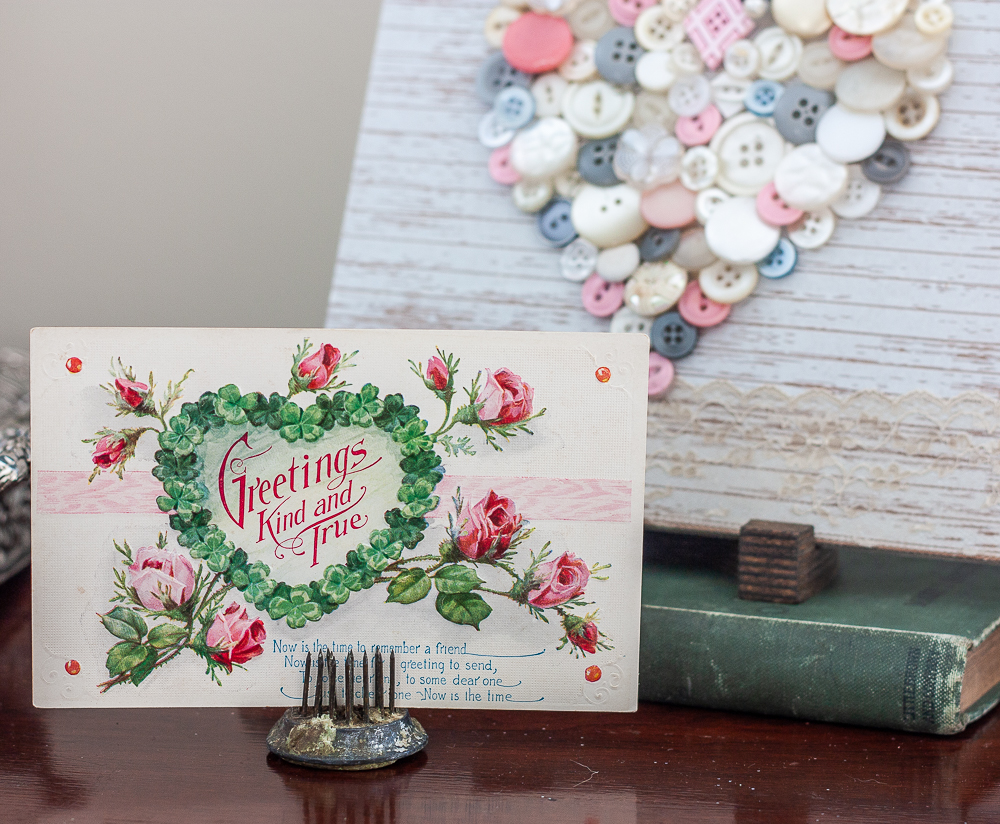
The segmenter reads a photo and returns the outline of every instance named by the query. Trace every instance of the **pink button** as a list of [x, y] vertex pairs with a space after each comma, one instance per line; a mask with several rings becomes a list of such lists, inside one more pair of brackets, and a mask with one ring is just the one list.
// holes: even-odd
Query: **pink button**
[[649, 355], [648, 390], [648, 396], [659, 395], [671, 386], [674, 376], [674, 367], [671, 361], [658, 353], [651, 351]]
[[766, 223], [772, 226], [787, 226], [796, 222], [805, 213], [801, 210], [795, 209], [786, 204], [776, 191], [774, 183], [770, 182], [759, 192], [756, 201], [756, 206], [759, 217]]
[[608, 5], [609, 10], [612, 16], [621, 26], [632, 27], [640, 15], [645, 9], [655, 5], [660, 0], [609, 0]]
[[721, 124], [723, 119], [718, 109], [713, 105], [709, 105], [704, 111], [692, 117], [679, 117], [676, 123], [675, 130], [677, 138], [686, 146], [707, 145]]
[[640, 209], [642, 217], [652, 226], [663, 229], [679, 228], [694, 222], [696, 217], [695, 210], [696, 193], [689, 190], [679, 181], [644, 192], [641, 198]]
[[834, 25], [830, 30], [828, 37], [828, 43], [831, 53], [840, 60], [851, 62], [863, 59], [872, 53], [872, 37], [851, 34]]
[[510, 158], [511, 146], [508, 144], [494, 150], [490, 155], [488, 162], [488, 171], [492, 179], [499, 184], [512, 186], [521, 180], [521, 176], [512, 165]]
[[573, 47], [573, 34], [567, 21], [560, 17], [536, 14], [529, 12], [522, 15], [509, 25], [503, 38], [502, 49], [504, 56], [512, 67], [528, 74], [539, 74], [556, 69], [569, 55]]
[[624, 283], [610, 283], [602, 279], [596, 273], [589, 276], [582, 286], [582, 302], [585, 309], [595, 317], [608, 317], [612, 315], [623, 305]]
[[682, 318], [690, 324], [700, 328], [712, 327], [719, 324], [729, 316], [731, 309], [730, 305], [718, 303], [704, 296], [697, 281], [692, 281], [687, 286], [678, 303], [677, 309]]

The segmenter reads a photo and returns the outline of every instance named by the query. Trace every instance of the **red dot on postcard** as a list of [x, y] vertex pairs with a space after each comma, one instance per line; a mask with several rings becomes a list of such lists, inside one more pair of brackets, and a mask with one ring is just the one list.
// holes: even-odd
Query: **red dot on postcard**
[[599, 666], [591, 665], [585, 671], [585, 677], [588, 682], [598, 682], [602, 676], [602, 672]]
[[69, 358], [66, 362], [66, 367], [68, 371], [75, 374], [81, 372], [83, 364], [81, 359], [75, 356]]
[[611, 372], [609, 368], [602, 366], [597, 369], [595, 373], [597, 380], [603, 383], [607, 383], [611, 377]]
[[66, 662], [65, 667], [66, 672], [70, 675], [73, 676], [77, 675], [81, 671], [81, 667], [78, 661], [74, 659]]

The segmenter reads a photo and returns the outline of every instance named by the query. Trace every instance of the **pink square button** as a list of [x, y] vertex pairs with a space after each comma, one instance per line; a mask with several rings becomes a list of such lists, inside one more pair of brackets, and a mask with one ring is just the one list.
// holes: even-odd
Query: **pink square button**
[[708, 68], [716, 69], [722, 61], [726, 49], [734, 42], [746, 36], [754, 27], [754, 21], [745, 13], [741, 0], [703, 0], [685, 17], [684, 26], [691, 41], [695, 45]]

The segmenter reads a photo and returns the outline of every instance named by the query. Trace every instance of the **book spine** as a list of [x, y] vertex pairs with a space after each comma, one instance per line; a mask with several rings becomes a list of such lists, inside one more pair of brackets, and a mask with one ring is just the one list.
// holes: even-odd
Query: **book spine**
[[968, 644], [964, 637], [757, 617], [643, 605], [641, 618], [639, 699], [646, 700], [939, 734], [959, 733], [969, 722], [958, 709]]

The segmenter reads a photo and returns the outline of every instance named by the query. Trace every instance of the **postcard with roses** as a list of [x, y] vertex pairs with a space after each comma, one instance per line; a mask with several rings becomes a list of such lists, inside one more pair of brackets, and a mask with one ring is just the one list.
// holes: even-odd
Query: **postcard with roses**
[[394, 653], [397, 700], [402, 706], [631, 711], [636, 707], [643, 512], [648, 340], [642, 335], [433, 331], [40, 328], [31, 336], [33, 664], [35, 706], [282, 706], [300, 701], [306, 653]]

